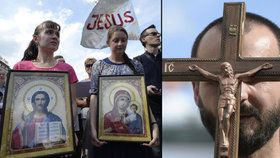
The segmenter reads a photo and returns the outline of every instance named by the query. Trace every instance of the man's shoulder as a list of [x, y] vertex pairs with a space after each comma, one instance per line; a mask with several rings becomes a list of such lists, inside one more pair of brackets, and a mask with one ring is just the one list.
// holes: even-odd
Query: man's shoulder
[[137, 61], [143, 62], [143, 60], [145, 57], [145, 53], [142, 54], [137, 56], [132, 59], [137, 60], [139, 60]]

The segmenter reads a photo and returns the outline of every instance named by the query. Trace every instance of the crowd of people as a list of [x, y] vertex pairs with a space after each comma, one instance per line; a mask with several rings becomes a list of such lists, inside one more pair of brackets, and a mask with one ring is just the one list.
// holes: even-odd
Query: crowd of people
[[[65, 155], [67, 157], [92, 157], [96, 158], [113, 157], [138, 157], [144, 158], [159, 157], [161, 152], [159, 146], [160, 146], [161, 114], [161, 52], [159, 48], [161, 44], [160, 35], [153, 24], [141, 33], [140, 41], [146, 49], [145, 54], [151, 56], [151, 59], [146, 57], [139, 59], [130, 59], [125, 52], [128, 41], [128, 33], [122, 26], [113, 26], [109, 28], [107, 36], [107, 44], [111, 51], [110, 56], [104, 59], [98, 61], [94, 58], [87, 58], [84, 62], [85, 71], [89, 75], [85, 80], [78, 81], [74, 68], [60, 55], [53, 56], [55, 52], [58, 48], [60, 43], [60, 25], [55, 22], [49, 20], [43, 22], [36, 27], [32, 39], [24, 52], [22, 59], [13, 66], [14, 70], [64, 71], [69, 73], [69, 82], [71, 86], [71, 103], [74, 126], [76, 147], [74, 153]], [[150, 125], [152, 138], [150, 142], [126, 142], [120, 141], [116, 142], [104, 141], [99, 140], [97, 136], [97, 104], [99, 87], [98, 78], [101, 75], [134, 75], [146, 75], [145, 80], [147, 85], [149, 114]], [[12, 131], [11, 149], [15, 150], [22, 149], [34, 148], [42, 146], [42, 142], [35, 140], [35, 133], [36, 123], [40, 123], [40, 125], [51, 124], [59, 125], [61, 132], [61, 136], [58, 142], [65, 142], [66, 132], [61, 120], [56, 114], [49, 112], [47, 108], [50, 101], [49, 95], [44, 91], [38, 91], [33, 94], [31, 101], [33, 111], [28, 114]], [[104, 115], [104, 128], [106, 132], [125, 132], [129, 134], [138, 134], [143, 133], [143, 118], [137, 111], [139, 105], [130, 103], [130, 94], [122, 89], [115, 93], [115, 104], [113, 110]], [[76, 87], [78, 82], [90, 82], [90, 95], [85, 97], [77, 97], [76, 92]], [[126, 112], [130, 110], [130, 114], [120, 115], [120, 109]], [[115, 124], [122, 125], [122, 130], [115, 128]], [[155, 69], [150, 69], [147, 64], [154, 65]], [[1, 93], [4, 93], [4, 83], [2, 84]]]

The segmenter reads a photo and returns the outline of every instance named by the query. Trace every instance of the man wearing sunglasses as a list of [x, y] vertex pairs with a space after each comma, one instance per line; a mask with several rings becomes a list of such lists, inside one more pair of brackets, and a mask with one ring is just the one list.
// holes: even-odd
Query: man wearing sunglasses
[[[141, 55], [134, 58], [142, 63], [144, 70], [145, 75], [145, 79], [147, 87], [148, 99], [148, 103], [157, 121], [158, 127], [159, 127], [159, 131], [161, 134], [162, 106], [162, 92], [161, 94], [162, 85], [161, 70], [162, 54], [160, 48], [161, 44], [161, 40], [160, 38], [161, 34], [157, 31], [155, 25], [152, 25], [143, 30], [140, 36], [140, 41], [143, 46], [144, 46], [145, 50], [145, 52]], [[161, 157], [161, 149], [156, 147], [157, 148], [154, 148], [155, 157]]]
[[[78, 114], [80, 130], [77, 135], [78, 135], [79, 143], [78, 149], [82, 151], [78, 151], [77, 155], [80, 155], [86, 157], [87, 153], [86, 149], [84, 148], [85, 142], [85, 130], [87, 114], [89, 109], [89, 105], [90, 97], [82, 97], [76, 99], [76, 103], [78, 107], [78, 109], [77, 109], [79, 114]], [[91, 81], [92, 66], [97, 60], [94, 58], [87, 58], [84, 63], [86, 74], [87, 72], [88, 76], [86, 79], [79, 81], [82, 82], [86, 82]], [[79, 152], [80, 152], [82, 153], [80, 154]]]

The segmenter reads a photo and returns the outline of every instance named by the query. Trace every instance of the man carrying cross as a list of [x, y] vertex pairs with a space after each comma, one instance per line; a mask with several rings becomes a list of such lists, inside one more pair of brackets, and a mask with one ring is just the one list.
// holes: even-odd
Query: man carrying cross
[[[240, 113], [240, 125], [239, 148], [239, 157], [261, 158], [265, 157], [274, 158], [280, 157], [280, 95], [279, 90], [280, 86], [280, 82], [255, 82], [251, 80], [247, 82], [243, 80], [241, 84]], [[241, 57], [279, 57], [280, 51], [280, 30], [275, 24], [264, 18], [254, 14], [247, 13], [244, 30]], [[193, 82], [194, 98], [196, 103], [200, 110], [201, 118], [204, 125], [213, 137], [215, 137], [215, 121], [219, 116], [217, 110], [217, 103], [223, 102], [218, 99], [224, 94], [228, 86], [221, 86], [220, 91], [221, 95], [219, 97], [219, 86], [210, 82]], [[219, 54], [221, 47], [222, 19], [220, 18], [208, 25], [203, 32], [199, 35], [194, 44], [192, 51], [192, 57], [207, 58], [219, 58]], [[264, 69], [270, 68], [272, 65], [267, 64], [260, 66]], [[194, 65], [191, 69], [197, 69]], [[220, 79], [220, 84], [223, 84]], [[231, 95], [237, 92], [235, 92], [230, 94]], [[248, 74], [254, 74], [254, 72]]]

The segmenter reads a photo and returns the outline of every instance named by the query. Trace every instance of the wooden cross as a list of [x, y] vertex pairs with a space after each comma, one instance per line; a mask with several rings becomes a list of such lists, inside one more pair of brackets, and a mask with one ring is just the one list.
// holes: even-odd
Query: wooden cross
[[[273, 65], [273, 69], [258, 72], [253, 79], [255, 81], [279, 81], [280, 69], [280, 62], [279, 58], [243, 58], [239, 56], [241, 53], [241, 48], [243, 27], [245, 19], [245, 3], [224, 3], [224, 11], [222, 29], [221, 57], [218, 59], [179, 58], [176, 59], [172, 58], [166, 59], [168, 58], [163, 59], [162, 65], [163, 73], [163, 81], [212, 81], [202, 76], [199, 72], [192, 72], [188, 67], [192, 65], [197, 65], [201, 68], [210, 72], [214, 74], [219, 74], [221, 65], [224, 61], [230, 63], [235, 73], [242, 73], [255, 68], [267, 62]], [[236, 96], [237, 99], [236, 104], [236, 110], [231, 117], [230, 121], [229, 144], [228, 158], [238, 158], [239, 125], [240, 113], [240, 86], [239, 84]], [[220, 142], [219, 138], [218, 125], [218, 121], [216, 121], [215, 152], [215, 157], [220, 157], [221, 152], [219, 149]]]

